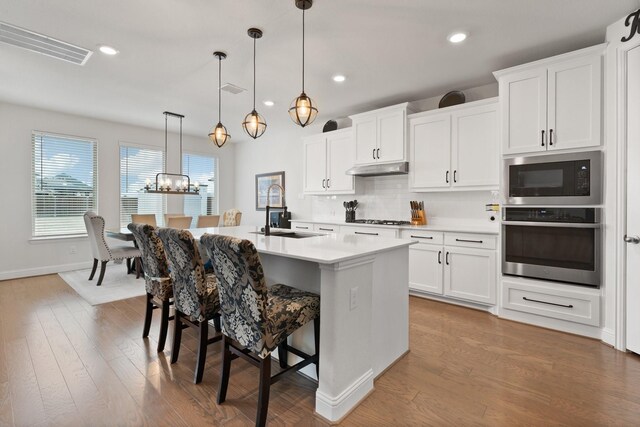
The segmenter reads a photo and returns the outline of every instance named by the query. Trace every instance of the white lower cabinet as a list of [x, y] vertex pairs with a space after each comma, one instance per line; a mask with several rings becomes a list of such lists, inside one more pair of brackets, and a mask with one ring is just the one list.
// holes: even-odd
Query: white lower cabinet
[[420, 241], [410, 247], [409, 268], [409, 286], [412, 290], [450, 297], [487, 305], [496, 305], [496, 292], [497, 274], [496, 265], [495, 236], [489, 235], [423, 232], [410, 230], [404, 230], [401, 237]]
[[332, 224], [327, 224], [315, 223], [313, 226], [313, 230], [317, 232], [330, 233], [339, 233], [340, 231], [340, 226], [339, 226]]
[[314, 229], [314, 223], [304, 222], [297, 222], [297, 221], [291, 223], [291, 229], [295, 231], [313, 231]]
[[346, 226], [341, 226], [340, 231], [342, 233], [348, 234], [363, 235], [376, 236], [392, 238], [397, 238], [397, 233], [396, 229], [377, 227]]
[[507, 309], [529, 313], [541, 316], [595, 326], [600, 326], [600, 290], [581, 287], [567, 284], [548, 282], [538, 282], [530, 280], [522, 280], [517, 278], [511, 279], [505, 277], [502, 282], [503, 302], [503, 307]]

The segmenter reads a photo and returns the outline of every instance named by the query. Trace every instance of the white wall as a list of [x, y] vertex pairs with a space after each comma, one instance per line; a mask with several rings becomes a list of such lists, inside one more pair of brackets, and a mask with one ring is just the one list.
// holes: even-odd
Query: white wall
[[[381, 219], [409, 219], [409, 200], [424, 200], [428, 213], [441, 217], [461, 217], [481, 220], [485, 220], [484, 204], [491, 202], [489, 192], [465, 193], [425, 193], [415, 194], [408, 191], [408, 176], [387, 177], [357, 178], [356, 187], [357, 195], [329, 198], [322, 196], [302, 196], [303, 158], [302, 138], [308, 135], [320, 133], [325, 122], [320, 122], [302, 130], [292, 123], [290, 132], [271, 135], [268, 130], [260, 140], [236, 143], [236, 206], [243, 212], [242, 223], [254, 225], [265, 224], [264, 212], [255, 210], [255, 174], [278, 171], [285, 171], [287, 204], [292, 213], [293, 219], [344, 219], [342, 201], [357, 199], [361, 205], [362, 210], [358, 212], [358, 219], [364, 216]], [[497, 96], [498, 90], [497, 83], [463, 90], [468, 102]], [[416, 112], [436, 109], [442, 95], [438, 96], [411, 102], [410, 106]], [[336, 118], [340, 128], [350, 127], [350, 119]], [[350, 114], [355, 114], [363, 111], [354, 111]]]
[[[0, 279], [42, 274], [89, 266], [92, 260], [87, 238], [31, 241], [31, 132], [35, 130], [98, 139], [98, 211], [105, 219], [107, 228], [119, 228], [119, 142], [124, 141], [164, 148], [164, 131], [122, 124], [0, 102], [0, 181], [4, 187], [0, 217], [2, 240], [0, 244]], [[206, 134], [201, 137], [183, 135], [184, 151], [199, 152], [218, 156], [220, 173], [219, 206], [221, 212], [234, 206], [235, 149], [231, 144], [220, 149], [214, 148], [209, 142]], [[168, 171], [177, 171], [179, 159], [178, 134], [169, 133]], [[168, 212], [181, 211], [181, 196], [169, 196]], [[169, 120], [169, 129], [177, 129], [177, 121]], [[159, 124], [163, 124], [164, 118], [159, 110], [158, 115]], [[75, 246], [77, 254], [70, 254], [71, 246]]]

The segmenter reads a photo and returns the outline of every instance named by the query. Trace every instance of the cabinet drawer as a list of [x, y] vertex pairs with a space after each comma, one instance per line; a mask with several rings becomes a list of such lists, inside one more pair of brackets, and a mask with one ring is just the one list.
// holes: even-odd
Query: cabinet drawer
[[401, 230], [401, 237], [407, 239], [416, 240], [420, 243], [442, 245], [444, 241], [444, 235], [442, 232], [419, 230]]
[[448, 246], [471, 247], [473, 248], [496, 249], [496, 236], [492, 235], [473, 234], [446, 233], [444, 237], [444, 244]]
[[335, 225], [331, 224], [314, 224], [313, 229], [314, 231], [319, 232], [325, 232], [339, 233], [340, 231], [340, 226]]
[[394, 229], [385, 228], [367, 227], [341, 226], [341, 232], [343, 233], [360, 235], [364, 235], [377, 236], [391, 238], [397, 238], [397, 231]]
[[[574, 322], [595, 326], [600, 326], [600, 296], [598, 291], [583, 291], [571, 289], [569, 285], [546, 286], [527, 283], [519, 283], [507, 281], [503, 281], [503, 307], [509, 309]], [[570, 289], [559, 288], [564, 286]]]
[[313, 231], [314, 229], [314, 225], [313, 223], [299, 222], [292, 222], [291, 226], [292, 230], [300, 230]]

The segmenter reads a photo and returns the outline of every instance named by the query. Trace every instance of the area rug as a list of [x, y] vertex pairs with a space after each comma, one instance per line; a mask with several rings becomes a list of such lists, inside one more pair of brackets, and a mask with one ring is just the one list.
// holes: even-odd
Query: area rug
[[58, 275], [81, 296], [85, 300], [92, 305], [97, 305], [106, 303], [145, 295], [145, 284], [143, 278], [137, 279], [135, 274], [126, 274], [126, 266], [109, 263], [101, 286], [96, 286], [99, 275], [99, 266], [93, 280], [89, 281], [90, 269], [64, 272]]

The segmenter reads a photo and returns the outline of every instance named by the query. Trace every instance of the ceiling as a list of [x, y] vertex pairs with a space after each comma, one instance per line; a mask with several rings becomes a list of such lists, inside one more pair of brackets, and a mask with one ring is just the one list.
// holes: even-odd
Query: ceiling
[[[153, 2], [114, 0], [107, 2], [67, 0], [3, 0], [0, 4], [0, 20], [95, 51], [85, 66], [78, 66], [0, 43], [0, 100], [115, 121], [163, 129], [165, 109], [185, 115], [184, 133], [205, 136], [217, 121], [217, 60], [212, 55], [213, 50], [224, 50], [229, 56], [222, 64], [222, 80], [250, 90], [237, 95], [222, 92], [222, 120], [236, 142], [249, 139], [239, 125], [252, 107], [252, 43], [246, 29], [256, 26], [265, 32], [257, 44], [257, 110], [266, 117], [269, 126], [263, 140], [295, 127], [287, 113], [290, 103], [301, 91], [301, 13], [292, 0], [157, 0]], [[494, 82], [492, 71], [604, 42], [606, 26], [639, 7], [639, 0], [347, 0], [316, 0], [306, 16], [306, 91], [320, 107], [317, 123], [378, 107], [435, 96], [453, 89], [463, 89]], [[445, 38], [456, 29], [468, 32], [470, 37], [460, 45], [451, 45]], [[110, 58], [96, 51], [100, 43], [113, 46], [121, 52]], [[347, 81], [338, 85], [330, 78], [338, 72], [347, 75]], [[276, 102], [270, 109], [261, 103], [266, 98]]]

